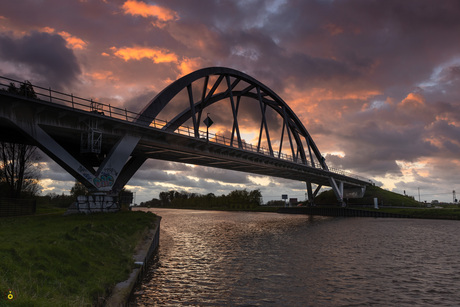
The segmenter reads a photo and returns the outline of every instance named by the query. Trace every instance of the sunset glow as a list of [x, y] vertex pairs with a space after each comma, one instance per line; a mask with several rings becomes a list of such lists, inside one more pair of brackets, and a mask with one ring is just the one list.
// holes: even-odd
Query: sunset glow
[[[139, 113], [162, 89], [181, 77], [202, 68], [214, 66], [229, 67], [243, 72], [263, 83], [283, 99], [303, 123], [330, 166], [347, 170], [370, 179], [384, 188], [413, 195], [421, 189], [426, 201], [434, 199], [451, 201], [450, 192], [460, 189], [460, 36], [460, 8], [455, 1], [443, 1], [443, 6], [432, 0], [408, 1], [394, 0], [371, 2], [364, 0], [325, 1], [319, 0], [295, 1], [207, 1], [205, 5], [194, 1], [124, 1], [69, 1], [64, 5], [56, 0], [23, 0], [11, 5], [4, 5], [0, 14], [0, 75], [67, 92]], [[305, 183], [271, 178], [249, 174], [149, 159], [128, 183], [137, 193], [137, 203], [157, 196], [159, 192], [173, 188], [198, 193], [224, 194], [236, 188], [261, 189], [263, 195], [288, 195], [304, 199]], [[257, 146], [261, 123], [261, 107], [249, 99], [242, 99], [238, 119], [242, 139]], [[68, 193], [75, 180], [43, 153], [42, 192]], [[232, 107], [228, 98], [205, 108], [215, 123], [209, 131], [229, 138], [233, 125]], [[184, 90], [159, 114], [161, 120], [170, 120], [189, 106], [188, 93]], [[266, 113], [268, 128], [274, 149], [279, 148], [283, 121], [276, 111]], [[192, 87], [195, 102], [201, 101], [204, 79]], [[290, 148], [284, 138], [281, 152], [290, 154]], [[210, 91], [217, 77], [209, 78], [206, 91]], [[225, 80], [215, 92], [224, 92], [228, 89]], [[269, 146], [264, 138], [261, 146]]]
[[157, 48], [153, 48], [135, 47], [131, 48], [127, 47], [118, 49], [114, 47], [113, 49], [116, 50], [114, 54], [118, 57], [126, 61], [133, 60], [140, 60], [144, 58], [151, 59], [154, 63], [177, 62], [177, 55], [167, 50]]
[[154, 5], [149, 5], [144, 2], [140, 1], [129, 0], [124, 3], [122, 7], [125, 13], [126, 14], [130, 14], [134, 16], [138, 15], [144, 17], [154, 17], [163, 22], [176, 20], [178, 17], [177, 13], [167, 8]]

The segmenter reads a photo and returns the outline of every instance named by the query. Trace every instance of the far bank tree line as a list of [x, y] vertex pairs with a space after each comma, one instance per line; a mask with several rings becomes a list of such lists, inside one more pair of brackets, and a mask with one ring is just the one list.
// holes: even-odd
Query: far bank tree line
[[155, 198], [149, 201], [140, 203], [140, 206], [149, 207], [189, 208], [195, 208], [199, 209], [214, 208], [237, 209], [249, 209], [259, 207], [262, 203], [262, 195], [259, 189], [255, 190], [249, 191], [245, 190], [235, 190], [226, 195], [217, 196], [213, 193], [209, 193], [205, 195], [183, 191], [176, 191], [172, 190], [159, 193], [159, 199]]

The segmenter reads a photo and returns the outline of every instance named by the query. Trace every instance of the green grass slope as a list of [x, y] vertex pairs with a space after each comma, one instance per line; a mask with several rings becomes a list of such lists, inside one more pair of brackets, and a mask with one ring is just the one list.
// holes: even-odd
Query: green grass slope
[[[352, 206], [355, 205], [373, 205], [374, 201], [374, 197], [378, 199], [379, 205], [391, 206], [420, 207], [421, 205], [419, 202], [410, 197], [393, 192], [388, 191], [383, 189], [376, 186], [367, 186], [365, 194], [363, 198], [354, 199], [350, 199], [346, 200], [348, 205]], [[315, 203], [319, 205], [330, 204], [338, 204], [334, 194], [333, 190], [329, 190], [322, 193], [315, 198]]]
[[126, 279], [134, 265], [132, 257], [136, 245], [140, 240], [147, 227], [153, 227], [155, 217], [152, 213], [136, 212], [120, 212], [116, 213], [103, 213], [88, 215], [77, 215], [65, 216], [53, 214], [48, 215], [0, 218], [0, 234], [2, 241], [0, 248], [0, 290], [3, 296], [12, 289], [16, 299], [9, 301], [4, 297], [0, 297], [0, 306], [5, 303], [9, 306], [91, 306], [97, 303], [98, 298], [106, 296], [115, 284]]

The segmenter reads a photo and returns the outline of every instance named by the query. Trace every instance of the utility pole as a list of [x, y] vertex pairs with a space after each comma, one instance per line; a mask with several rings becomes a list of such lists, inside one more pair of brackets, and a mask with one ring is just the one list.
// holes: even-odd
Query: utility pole
[[453, 190], [453, 203], [456, 203], [457, 201], [456, 194], [455, 190]]
[[420, 198], [420, 189], [418, 186], [418, 190], [419, 202], [421, 201]]
[[[208, 142], [209, 140], [209, 126], [207, 123], [206, 127], [207, 125], [207, 132], [206, 130], [207, 135], [206, 137]], [[207, 121], [209, 124], [208, 120], [209, 122], [209, 114], [211, 113], [207, 113]]]

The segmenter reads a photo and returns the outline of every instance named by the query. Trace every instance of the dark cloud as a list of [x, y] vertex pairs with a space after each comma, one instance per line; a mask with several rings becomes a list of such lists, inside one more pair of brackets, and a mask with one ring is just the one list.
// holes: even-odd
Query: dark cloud
[[72, 50], [66, 47], [66, 41], [60, 36], [37, 32], [33, 32], [20, 38], [15, 38], [4, 34], [0, 36], [0, 53], [2, 60], [17, 65], [18, 69], [16, 72], [19, 76], [21, 72], [21, 65], [26, 67], [54, 87], [60, 88], [71, 85], [77, 78], [81, 72], [77, 59]]
[[[157, 27], [155, 18], [124, 14], [122, 8], [124, 1], [76, 1], [62, 6], [57, 0], [25, 1], [2, 9], [0, 44], [1, 61], [15, 67], [16, 77], [24, 79], [22, 72], [28, 71], [55, 86], [70, 86], [80, 76], [84, 81], [79, 86], [85, 95], [134, 111], [140, 111], [151, 98], [184, 73], [206, 66], [226, 66], [240, 70], [259, 80], [280, 95], [297, 114], [330, 164], [370, 176], [386, 177], [412, 188], [420, 182], [437, 189], [458, 181], [460, 141], [460, 52], [460, 3], [454, 0], [436, 1], [429, 0], [387, 1], [350, 0], [336, 1], [302, 0], [202, 1], [198, 6], [194, 1], [158, 0], [155, 4], [175, 11], [180, 19]], [[153, 182], [182, 185], [201, 191], [205, 189], [226, 191], [237, 183], [255, 187], [245, 174], [207, 168], [193, 168], [183, 164], [150, 160], [146, 162], [132, 180], [140, 185], [145, 184], [157, 192], [160, 187]], [[123, 59], [115, 55], [116, 50], [133, 47], [160, 49], [173, 53], [177, 60], [156, 63], [149, 57]], [[230, 137], [233, 120], [229, 100], [225, 99], [209, 108], [216, 131]], [[261, 119], [259, 103], [243, 99], [238, 119], [241, 128], [258, 135]], [[188, 106], [187, 94], [184, 90], [163, 114], [169, 120]], [[273, 140], [280, 137], [282, 121], [279, 115], [267, 112], [270, 135]], [[61, 30], [87, 42], [86, 49], [73, 51], [67, 48]], [[277, 189], [302, 190], [295, 182], [271, 181], [264, 193], [279, 194]], [[425, 165], [410, 174], [400, 163]], [[55, 34], [38, 33], [45, 27], [53, 28]], [[202, 87], [198, 85], [194, 93], [197, 97]], [[220, 181], [210, 184], [206, 178]], [[198, 181], [186, 177], [198, 177]]]
[[131, 111], [134, 112], [139, 113], [149, 104], [152, 99], [156, 96], [157, 92], [153, 91], [146, 91], [146, 92], [132, 98], [131, 98], [123, 103], [123, 105], [126, 109]]

